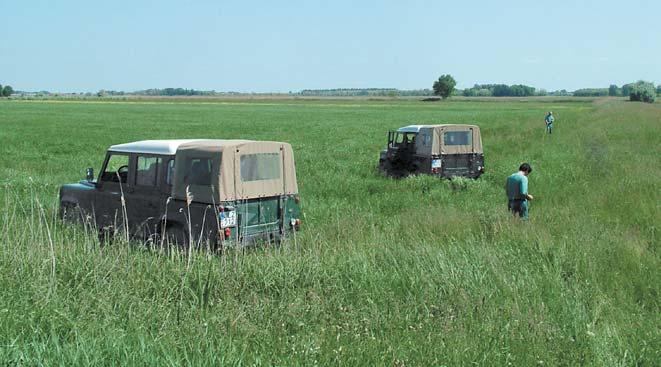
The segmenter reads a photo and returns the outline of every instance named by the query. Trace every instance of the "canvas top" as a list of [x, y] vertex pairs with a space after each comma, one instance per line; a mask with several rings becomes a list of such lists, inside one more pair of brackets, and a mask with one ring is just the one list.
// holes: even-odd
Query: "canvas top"
[[243, 200], [264, 197], [294, 194], [298, 193], [293, 152], [290, 144], [281, 142], [265, 141], [206, 139], [180, 139], [176, 140], [145, 140], [111, 146], [108, 150], [112, 152], [162, 155], [175, 156], [174, 182], [172, 186], [172, 198], [208, 203], [218, 203], [222, 201]]
[[284, 142], [239, 140], [195, 140], [180, 144], [176, 151], [176, 158], [172, 196], [177, 199], [186, 199], [192, 196], [195, 201], [209, 203], [296, 194], [298, 191], [293, 152], [290, 144]]
[[408, 133], [412, 133], [410, 132], [416, 133], [420, 131], [420, 129], [425, 128], [438, 129], [442, 129], [446, 127], [467, 128], [475, 128], [478, 126], [467, 124], [435, 124], [427, 125], [421, 124], [423, 125], [410, 125], [399, 128], [396, 132]]
[[121, 144], [111, 146], [108, 150], [115, 152], [136, 153], [162, 155], [174, 155], [181, 146], [207, 146], [211, 145], [220, 146], [233, 146], [242, 144], [251, 141], [247, 140], [230, 140], [208, 139], [169, 139], [167, 140], [145, 140]]
[[433, 125], [410, 125], [398, 129], [397, 133], [417, 133], [416, 151], [418, 155], [424, 155], [457, 154], [483, 153], [480, 129], [478, 125], [464, 124], [437, 124]]

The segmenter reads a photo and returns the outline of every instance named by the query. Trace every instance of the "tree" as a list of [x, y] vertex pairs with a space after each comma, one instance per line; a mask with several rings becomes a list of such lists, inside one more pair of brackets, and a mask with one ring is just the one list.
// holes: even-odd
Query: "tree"
[[661, 96], [661, 85], [660, 83], [657, 87], [656, 91], [657, 95]]
[[496, 84], [498, 85], [494, 85], [492, 91], [492, 95], [497, 97], [504, 96], [511, 96], [512, 92], [510, 86], [503, 84]]
[[656, 99], [656, 91], [653, 83], [647, 82], [641, 80], [634, 84], [631, 88], [630, 97], [630, 101], [640, 101], [649, 103], [653, 103]]
[[605, 88], [584, 88], [582, 89], [574, 90], [573, 95], [579, 97], [587, 97], [608, 96], [609, 94], [609, 89]]
[[624, 84], [621, 89], [622, 93], [623, 96], [628, 97], [630, 94], [631, 88], [632, 88], [634, 84], [632, 83], [627, 83], [629, 84]]
[[13, 93], [13, 89], [11, 86], [7, 85], [5, 85], [4, 88], [2, 88], [1, 92], [2, 96], [7, 97], [8, 97]]
[[456, 85], [456, 81], [452, 76], [448, 74], [449, 75], [442, 75], [438, 80], [434, 82], [433, 86], [434, 94], [438, 95], [445, 99], [451, 96], [453, 92]]
[[510, 86], [510, 95], [513, 96], [524, 96], [525, 93], [523, 89], [520, 85], [514, 85]]
[[531, 96], [535, 94], [535, 88], [523, 85], [513, 85], [509, 87], [509, 89], [510, 95], [519, 97], [526, 96]]
[[620, 91], [617, 85], [612, 84], [609, 86], [609, 90], [608, 95], [611, 96], [618, 96], [620, 93]]

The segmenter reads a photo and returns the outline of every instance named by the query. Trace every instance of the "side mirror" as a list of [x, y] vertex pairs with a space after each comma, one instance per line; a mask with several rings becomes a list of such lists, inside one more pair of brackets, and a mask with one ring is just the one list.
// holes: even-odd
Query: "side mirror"
[[92, 182], [94, 179], [94, 172], [93, 168], [90, 167], [86, 169], [86, 180], [90, 182]]

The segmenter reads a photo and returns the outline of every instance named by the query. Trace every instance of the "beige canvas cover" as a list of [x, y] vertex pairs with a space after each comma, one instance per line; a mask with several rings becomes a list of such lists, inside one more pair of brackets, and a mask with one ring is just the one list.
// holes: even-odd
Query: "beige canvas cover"
[[[174, 184], [172, 190], [172, 196], [177, 199], [187, 200], [187, 190], [193, 201], [209, 203], [248, 199], [298, 193], [293, 152], [290, 144], [280, 142], [237, 140], [199, 140], [180, 145], [177, 150], [175, 160]], [[211, 168], [210, 177], [207, 184], [206, 177], [199, 185], [191, 177], [194, 165], [206, 166], [208, 163]]]
[[[483, 152], [481, 136], [479, 127], [475, 125], [455, 124], [445, 124], [441, 125], [432, 125], [428, 126], [432, 131], [433, 136], [432, 141], [431, 154], [435, 155], [448, 154], [484, 153]], [[447, 132], [456, 132], [458, 131], [471, 131], [471, 140], [470, 144], [464, 145], [448, 145], [444, 144], [444, 134]]]

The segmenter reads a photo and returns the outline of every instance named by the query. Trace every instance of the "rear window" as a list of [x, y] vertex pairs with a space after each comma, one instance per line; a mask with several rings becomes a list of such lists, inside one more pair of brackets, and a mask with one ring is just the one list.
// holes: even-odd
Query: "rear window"
[[472, 131], [446, 131], [444, 134], [444, 145], [448, 146], [453, 145], [472, 145]]
[[184, 182], [189, 185], [208, 186], [212, 186], [212, 176], [213, 160], [210, 158], [191, 158], [186, 160], [186, 174], [184, 178]]
[[240, 162], [241, 179], [243, 182], [280, 179], [281, 175], [281, 171], [282, 161], [279, 153], [260, 153], [256, 154], [241, 155]]

